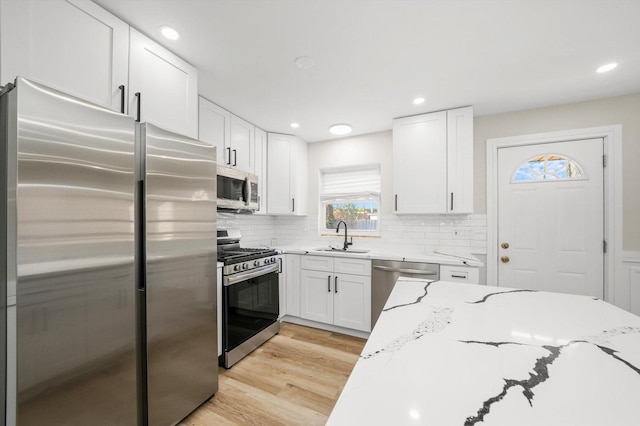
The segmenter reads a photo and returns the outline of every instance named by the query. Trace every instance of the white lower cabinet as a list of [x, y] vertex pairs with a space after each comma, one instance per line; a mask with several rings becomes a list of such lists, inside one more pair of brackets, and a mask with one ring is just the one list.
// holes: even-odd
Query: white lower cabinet
[[445, 281], [449, 281], [473, 284], [479, 284], [479, 268], [475, 267], [446, 265], [440, 265], [440, 280]]
[[283, 264], [283, 271], [286, 271], [284, 279], [280, 281], [281, 287], [286, 295], [283, 303], [281, 302], [281, 317], [285, 314], [297, 317], [300, 317], [300, 255], [296, 254], [288, 254], [284, 256]]
[[[367, 332], [371, 332], [371, 264], [370, 260], [325, 257], [317, 256], [302, 256], [300, 263], [300, 317], [306, 319], [319, 322]], [[343, 273], [344, 270], [356, 273]]]

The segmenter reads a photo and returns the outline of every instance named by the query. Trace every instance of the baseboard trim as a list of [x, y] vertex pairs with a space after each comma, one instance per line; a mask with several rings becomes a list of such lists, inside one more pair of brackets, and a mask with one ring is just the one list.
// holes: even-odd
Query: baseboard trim
[[295, 324], [324, 330], [343, 334], [361, 338], [368, 339], [371, 333], [366, 332], [337, 326], [329, 324], [326, 324], [314, 321], [288, 315], [286, 315], [280, 318], [280, 322], [287, 322]]

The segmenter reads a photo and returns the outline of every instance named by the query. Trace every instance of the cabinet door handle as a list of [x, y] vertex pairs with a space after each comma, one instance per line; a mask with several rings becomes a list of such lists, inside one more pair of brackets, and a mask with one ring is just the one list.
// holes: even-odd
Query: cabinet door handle
[[327, 279], [328, 292], [330, 293], [331, 291], [331, 276], [329, 275]]
[[121, 92], [121, 96], [120, 109], [121, 113], [125, 114], [125, 85], [120, 85], [119, 88]]
[[453, 211], [454, 209], [454, 194], [452, 191], [450, 194], [450, 210]]
[[141, 120], [141, 94], [140, 92], [136, 92], [134, 95], [137, 99], [137, 117], [136, 122], [140, 122]]
[[280, 275], [283, 271], [283, 266], [282, 259], [280, 256], [278, 259], [279, 266], [279, 270], [277, 271]]
[[227, 160], [226, 164], [228, 165], [231, 165], [231, 148], [229, 147], [227, 147]]
[[292, 198], [292, 212], [295, 212], [295, 198]]
[[334, 292], [337, 293], [338, 293], [338, 276], [336, 275], [334, 279]]
[[237, 151], [235, 148], [233, 151], [234, 156], [233, 165], [234, 166], [238, 165], [237, 164]]
[[399, 210], [398, 209], [398, 196], [399, 195], [395, 194], [395, 211]]
[[460, 275], [452, 274], [451, 276], [452, 278], [467, 279], [467, 276], [465, 275]]

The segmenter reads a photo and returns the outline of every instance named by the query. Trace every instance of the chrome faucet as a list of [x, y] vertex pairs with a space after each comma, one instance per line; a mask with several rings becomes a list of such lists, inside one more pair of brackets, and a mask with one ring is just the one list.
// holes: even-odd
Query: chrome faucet
[[336, 229], [336, 233], [338, 233], [341, 224], [344, 224], [344, 231], [345, 237], [344, 241], [343, 250], [347, 250], [349, 245], [353, 245], [352, 239], [352, 237], [350, 243], [347, 239], [347, 223], [342, 220], [338, 222]]

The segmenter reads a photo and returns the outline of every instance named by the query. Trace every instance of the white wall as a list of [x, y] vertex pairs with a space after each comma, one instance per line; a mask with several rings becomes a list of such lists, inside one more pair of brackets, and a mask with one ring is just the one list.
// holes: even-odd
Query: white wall
[[381, 132], [309, 144], [308, 149], [309, 186], [308, 197], [308, 217], [277, 217], [275, 221], [276, 245], [303, 245], [307, 247], [334, 245], [340, 245], [342, 238], [339, 233], [334, 236], [320, 236], [318, 230], [320, 170], [326, 168], [363, 164], [380, 164], [382, 182], [381, 191], [380, 224], [381, 235], [377, 237], [354, 237], [354, 247], [395, 251], [404, 254], [426, 254], [438, 249], [461, 252], [486, 253], [486, 215], [470, 216], [425, 215], [407, 216], [398, 216], [393, 214], [393, 192], [392, 131]]
[[636, 94], [598, 100], [488, 116], [474, 117], [474, 212], [480, 214], [486, 214], [486, 139], [504, 137], [618, 124], [622, 124], [623, 210], [623, 250], [640, 250], [640, 168], [637, 164], [640, 160], [640, 94]]

